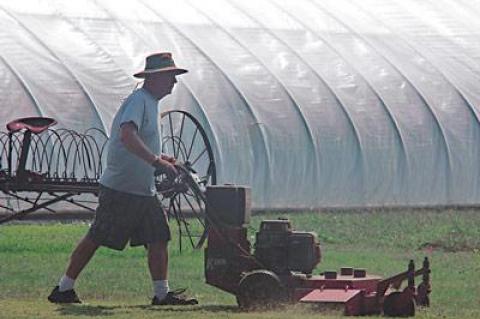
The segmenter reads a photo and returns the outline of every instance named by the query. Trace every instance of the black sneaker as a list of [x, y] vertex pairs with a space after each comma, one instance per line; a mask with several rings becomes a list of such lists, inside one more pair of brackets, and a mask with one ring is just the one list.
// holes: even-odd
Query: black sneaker
[[166, 297], [161, 300], [159, 300], [155, 295], [153, 298], [151, 304], [154, 305], [194, 305], [198, 304], [198, 303], [197, 299], [193, 298], [188, 298], [182, 294], [186, 290], [184, 289], [183, 289], [175, 291], [171, 291], [167, 293]]
[[59, 291], [59, 286], [56, 286], [48, 297], [48, 300], [53, 303], [82, 303], [73, 289], [62, 292]]

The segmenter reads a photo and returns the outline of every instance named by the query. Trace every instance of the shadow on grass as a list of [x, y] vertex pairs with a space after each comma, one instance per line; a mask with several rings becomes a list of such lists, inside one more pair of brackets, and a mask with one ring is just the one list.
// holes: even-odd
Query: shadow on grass
[[114, 305], [110, 306], [96, 305], [89, 305], [83, 304], [77, 305], [61, 305], [56, 310], [61, 316], [112, 316], [116, 314], [115, 311], [120, 309], [127, 310], [139, 310], [165, 312], [179, 312], [202, 311], [215, 313], [218, 312], [240, 312], [239, 307], [232, 305], [211, 305], [211, 304], [191, 306], [162, 306], [140, 305]]
[[238, 306], [232, 305], [210, 305], [206, 305], [188, 306], [161, 306], [163, 307], [149, 306], [145, 307], [146, 310], [154, 311], [177, 312], [194, 311], [198, 310], [215, 313], [218, 312], [229, 312], [234, 313], [241, 312]]
[[122, 307], [120, 306], [99, 306], [87, 305], [81, 304], [83, 305], [66, 304], [68, 305], [63, 305], [59, 306], [56, 310], [60, 315], [67, 316], [85, 316], [83, 315], [92, 316], [109, 316], [114, 315], [114, 310]]

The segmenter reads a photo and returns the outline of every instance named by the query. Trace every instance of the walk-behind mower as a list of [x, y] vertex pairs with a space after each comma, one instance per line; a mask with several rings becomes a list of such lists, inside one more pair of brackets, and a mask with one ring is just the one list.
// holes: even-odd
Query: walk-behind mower
[[[389, 316], [414, 316], [416, 306], [429, 306], [430, 280], [430, 270], [428, 258], [424, 259], [422, 268], [416, 270], [412, 259], [406, 271], [384, 279], [367, 273], [365, 269], [343, 267], [338, 271], [326, 271], [319, 275], [313, 275], [314, 268], [319, 264], [321, 257], [320, 247], [316, 233], [310, 232], [294, 231], [289, 220], [283, 219], [262, 221], [252, 249], [247, 233], [250, 216], [250, 189], [231, 185], [208, 187], [206, 193], [206, 220], [208, 224], [208, 242], [205, 251], [205, 275], [207, 283], [236, 296], [239, 306], [247, 310], [297, 302], [306, 303], [343, 305], [345, 315], [355, 315], [382, 314]], [[421, 283], [415, 288], [415, 276], [423, 275]], [[399, 291], [403, 281], [407, 281], [406, 287]]]

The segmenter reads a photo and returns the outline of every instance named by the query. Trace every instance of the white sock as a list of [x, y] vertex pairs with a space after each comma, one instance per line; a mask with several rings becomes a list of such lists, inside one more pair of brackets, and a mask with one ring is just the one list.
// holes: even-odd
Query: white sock
[[169, 291], [169, 289], [168, 280], [154, 280], [153, 283], [154, 291], [154, 295], [160, 300], [164, 299]]
[[62, 292], [73, 289], [75, 282], [75, 280], [70, 278], [66, 275], [63, 275], [59, 282], [59, 291]]

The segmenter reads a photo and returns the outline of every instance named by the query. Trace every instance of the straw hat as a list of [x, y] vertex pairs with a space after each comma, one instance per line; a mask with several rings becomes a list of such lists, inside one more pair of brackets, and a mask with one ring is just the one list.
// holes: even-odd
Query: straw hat
[[145, 75], [160, 72], [173, 72], [177, 75], [189, 72], [185, 69], [176, 67], [172, 57], [172, 54], [168, 52], [164, 52], [162, 53], [157, 53], [147, 56], [146, 60], [145, 69], [142, 71], [135, 73], [133, 77], [141, 78], [145, 78]]

